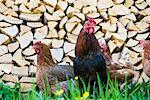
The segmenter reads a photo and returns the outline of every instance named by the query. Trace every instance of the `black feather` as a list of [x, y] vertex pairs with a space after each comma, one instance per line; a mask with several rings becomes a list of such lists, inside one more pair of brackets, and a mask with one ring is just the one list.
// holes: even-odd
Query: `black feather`
[[95, 73], [98, 73], [103, 84], [106, 84], [107, 82], [106, 64], [104, 59], [101, 53], [93, 52], [89, 52], [87, 55], [81, 58], [82, 57], [78, 58], [80, 57], [75, 57], [74, 62], [73, 60], [74, 66], [74, 70], [75, 76], [79, 76], [84, 80], [85, 80], [87, 86], [89, 80], [90, 80], [90, 84], [93, 85], [95, 81], [96, 83], [97, 81], [97, 74]]

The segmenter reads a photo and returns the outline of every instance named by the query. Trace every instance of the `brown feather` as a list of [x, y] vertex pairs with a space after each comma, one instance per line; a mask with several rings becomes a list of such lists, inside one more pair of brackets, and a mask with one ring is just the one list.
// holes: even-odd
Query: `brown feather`
[[142, 61], [143, 68], [143, 72], [144, 71], [146, 75], [150, 77], [150, 40], [145, 40], [144, 46], [143, 49], [144, 53], [144, 57]]
[[[61, 82], [68, 80], [66, 79], [69, 78], [67, 79], [74, 77], [73, 67], [72, 69], [71, 67], [73, 66], [65, 65], [58, 65], [53, 61], [52, 56], [50, 51], [50, 47], [42, 43], [40, 44], [42, 45], [37, 45], [37, 46], [36, 50], [38, 48], [40, 51], [37, 57], [37, 67], [36, 78], [36, 82], [39, 88], [43, 88], [47, 86], [47, 81], [48, 81], [50, 85], [55, 85], [56, 83], [56, 81]], [[35, 46], [36, 48], [36, 45]]]
[[77, 42], [75, 48], [75, 55], [79, 57], [81, 57], [88, 54], [88, 52], [93, 51], [91, 52], [95, 52], [99, 51], [100, 53], [100, 48], [97, 40], [95, 36], [94, 35], [94, 34], [89, 35], [88, 33], [84, 32], [84, 31], [83, 29], [79, 35], [78, 34]]

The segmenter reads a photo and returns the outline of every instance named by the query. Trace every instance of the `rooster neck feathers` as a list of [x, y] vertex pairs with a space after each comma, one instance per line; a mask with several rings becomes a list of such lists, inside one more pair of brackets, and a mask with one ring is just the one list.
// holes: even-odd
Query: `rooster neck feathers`
[[93, 35], [95, 34], [88, 34], [85, 32], [83, 31], [85, 30], [82, 30], [78, 37], [77, 42], [75, 49], [75, 55], [78, 56], [83, 57], [81, 56], [87, 55], [87, 53], [91, 51], [96, 52], [97, 52], [99, 48], [98, 43], [95, 36]]
[[85, 23], [83, 28], [80, 33], [78, 37], [77, 42], [75, 49], [75, 55], [81, 57], [85, 55], [87, 55], [88, 52], [92, 51], [97, 52], [99, 45], [98, 47], [98, 43], [96, 37], [94, 35], [94, 25], [96, 25], [96, 23], [93, 18], [88, 17], [88, 22]]

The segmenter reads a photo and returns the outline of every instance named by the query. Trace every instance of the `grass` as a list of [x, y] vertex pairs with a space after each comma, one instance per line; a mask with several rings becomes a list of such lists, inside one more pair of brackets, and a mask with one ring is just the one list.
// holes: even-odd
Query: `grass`
[[96, 89], [93, 85], [93, 91], [89, 92], [90, 90], [90, 85], [87, 86], [87, 89], [86, 87], [83, 80], [84, 87], [83, 85], [83, 89], [80, 90], [78, 84], [78, 80], [73, 81], [69, 80], [68, 81], [68, 85], [69, 89], [67, 93], [62, 90], [57, 91], [55, 95], [50, 95], [49, 92], [50, 91], [49, 87], [45, 89], [44, 89], [43, 93], [39, 93], [34, 86], [33, 86], [32, 90], [27, 93], [21, 93], [20, 91], [20, 87], [19, 83], [15, 83], [17, 84], [12, 88], [3, 84], [4, 83], [0, 83], [0, 99], [5, 100], [51, 100], [49, 99], [56, 100], [94, 100], [150, 100], [150, 81], [145, 83], [139, 84], [133, 84], [126, 82], [127, 84], [123, 87], [125, 88], [121, 90], [119, 84], [117, 80], [113, 81], [109, 79], [108, 80], [108, 84], [106, 85], [105, 92], [103, 92], [103, 88], [100, 80], [98, 76], [98, 81], [99, 87], [97, 88]]

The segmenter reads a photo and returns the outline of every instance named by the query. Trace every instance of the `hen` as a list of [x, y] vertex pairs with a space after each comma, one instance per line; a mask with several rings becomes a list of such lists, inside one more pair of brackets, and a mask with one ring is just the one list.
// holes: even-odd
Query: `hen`
[[121, 68], [121, 66], [117, 63], [112, 60], [112, 58], [109, 47], [107, 44], [102, 42], [103, 41], [98, 41], [99, 43], [99, 45], [101, 49], [101, 51], [104, 57], [106, 64], [107, 68], [110, 70], [116, 70]]
[[73, 67], [72, 67], [68, 65], [58, 65], [53, 61], [50, 50], [50, 46], [48, 46], [40, 41], [37, 42], [33, 44], [33, 49], [34, 47], [36, 54], [37, 52], [37, 64], [36, 79], [36, 83], [38, 87], [42, 89], [43, 88], [47, 88], [44, 86], [47, 86], [47, 81], [51, 88], [51, 91], [52, 93], [55, 92], [56, 88], [55, 87], [56, 81], [58, 81], [58, 83], [62, 89], [67, 90], [67, 83], [65, 81], [70, 78], [73, 78], [74, 76]]
[[[75, 56], [76, 56], [74, 60], [73, 61], [74, 67], [74, 71], [75, 75], [80, 77], [85, 81], [86, 87], [89, 81], [92, 87], [94, 83], [97, 82], [97, 73], [98, 73], [103, 84], [105, 84], [107, 83], [107, 79], [106, 66], [105, 61], [102, 55], [99, 51], [100, 51], [100, 48], [97, 40], [95, 36], [94, 35], [94, 25], [96, 25], [96, 23], [93, 19], [93, 18], [88, 17], [88, 22], [85, 23], [82, 30], [81, 31], [78, 36], [77, 41], [75, 48]], [[81, 88], [82, 86], [82, 84], [79, 80], [79, 84]]]
[[144, 55], [144, 57], [142, 61], [143, 68], [143, 72], [144, 71], [146, 75], [150, 77], [150, 40], [141, 40], [140, 42], [139, 40], [139, 44], [143, 47]]
[[[118, 63], [113, 61], [110, 51], [109, 46], [105, 43], [104, 43], [101, 41], [99, 41], [99, 45], [101, 49], [101, 51], [103, 55], [106, 62], [106, 65], [110, 73], [110, 78], [113, 79], [118, 79], [120, 81], [125, 81], [125, 78], [126, 76], [130, 79], [132, 78], [132, 82], [134, 83], [138, 81], [139, 75], [139, 73], [130, 69], [131, 67], [131, 66], [128, 62], [124, 62], [127, 64], [123, 66], [122, 66]], [[122, 67], [125, 67], [123, 70]], [[134, 77], [133, 79], [132, 77], [133, 77]]]

